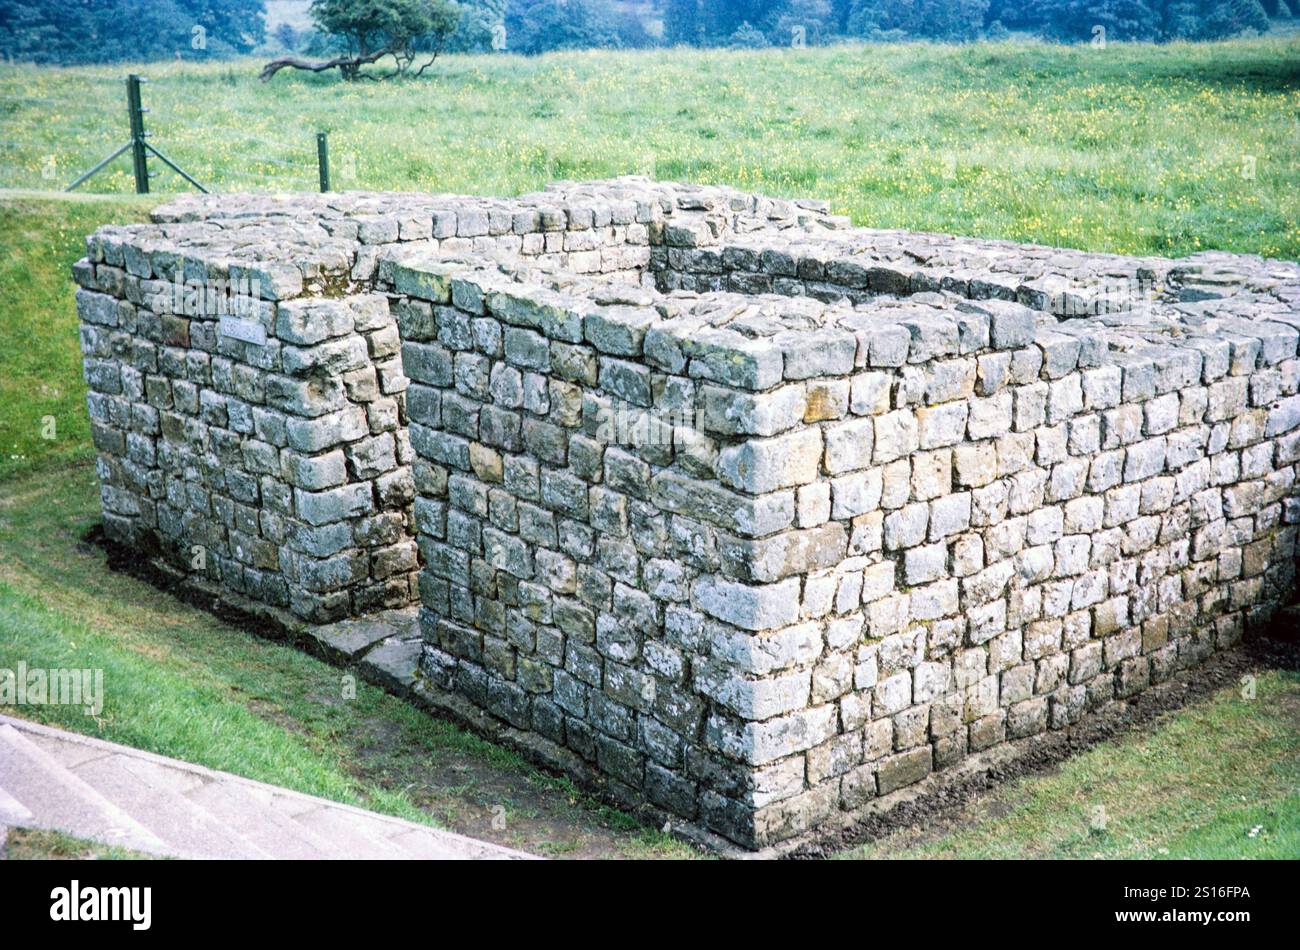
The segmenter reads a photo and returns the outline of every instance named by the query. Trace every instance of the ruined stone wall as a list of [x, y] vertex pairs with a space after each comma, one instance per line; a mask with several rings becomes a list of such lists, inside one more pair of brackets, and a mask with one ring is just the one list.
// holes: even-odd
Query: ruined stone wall
[[93, 434], [102, 486], [105, 530], [116, 541], [167, 554], [176, 565], [246, 599], [317, 621], [411, 602], [418, 564], [408, 525], [412, 493], [397, 331], [385, 297], [369, 294], [329, 300], [231, 301], [242, 315], [167, 310], [175, 293], [172, 279], [140, 265], [128, 272], [110, 246], [102, 260], [84, 265], [78, 295]]
[[[157, 536], [198, 498], [192, 521], [242, 542], [248, 523], [284, 522], [280, 559], [338, 566], [337, 587], [317, 592], [282, 567], [286, 594], [333, 616], [388, 602], [374, 565], [387, 556], [409, 582], [417, 543], [425, 684], [458, 694], [533, 739], [549, 762], [588, 761], [624, 802], [644, 802], [751, 848], [789, 839], [997, 744], [1063, 728], [1234, 643], [1294, 590], [1300, 421], [1300, 267], [1213, 253], [1182, 261], [1140, 260], [992, 242], [847, 228], [814, 203], [803, 206], [729, 192], [619, 180], [528, 196], [496, 219], [508, 246], [435, 235], [450, 200], [368, 197], [341, 210], [318, 205], [292, 229], [236, 202], [181, 202], [165, 212], [202, 230], [168, 236], [168, 251], [255, 246], [262, 226], [298, 236], [292, 280], [266, 261], [256, 268], [276, 289], [258, 305], [276, 346], [240, 361], [197, 320], [185, 350], [175, 324], [130, 309], [109, 233], [78, 268], [92, 406], [109, 529], [123, 537]], [[227, 416], [174, 408], [178, 382], [215, 353], [232, 364], [209, 388]], [[271, 411], [322, 437], [293, 445], [262, 437], [257, 420]], [[231, 523], [223, 519], [211, 456], [228, 485], [249, 484]], [[240, 373], [264, 381], [267, 402], [249, 401], [254, 428], [242, 430]], [[171, 406], [149, 402], [154, 376], [169, 378]], [[357, 531], [379, 519], [394, 530], [370, 546]], [[158, 372], [135, 362], [143, 340], [160, 352]], [[280, 474], [247, 466], [275, 445]], [[388, 398], [396, 405], [395, 427], [370, 405]], [[367, 448], [391, 433], [394, 457]]]
[[546, 262], [569, 271], [638, 280], [648, 258], [650, 206], [618, 201], [577, 207], [552, 200], [510, 204], [474, 198], [304, 196], [290, 205], [267, 198], [236, 196], [192, 208], [184, 198], [157, 212], [161, 225], [102, 229], [88, 241], [88, 256], [74, 268], [93, 437], [98, 454], [106, 532], [116, 541], [165, 554], [179, 569], [260, 606], [319, 623], [410, 603], [417, 598], [410, 451], [398, 322], [386, 296], [364, 292], [376, 279], [381, 254], [391, 250], [447, 256], [462, 254]]

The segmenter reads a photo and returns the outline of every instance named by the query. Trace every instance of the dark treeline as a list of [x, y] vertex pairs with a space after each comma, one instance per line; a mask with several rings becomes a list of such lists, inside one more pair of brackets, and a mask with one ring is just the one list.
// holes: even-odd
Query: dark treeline
[[264, 0], [0, 0], [0, 58], [48, 64], [81, 64], [168, 58], [178, 55], [223, 57], [250, 52], [264, 41]]
[[796, 37], [809, 44], [844, 38], [873, 40], [918, 39], [957, 41], [1003, 37], [1014, 30], [1065, 42], [1091, 41], [1101, 34], [1109, 40], [1168, 41], [1179, 39], [1203, 40], [1224, 38], [1252, 30], [1267, 31], [1270, 18], [1293, 15], [1287, 0], [664, 0], [665, 41], [698, 45], [749, 45], [788, 44]]
[[[663, 45], [754, 47], [823, 44], [847, 39], [874, 41], [912, 39], [964, 41], [1026, 33], [1064, 42], [1087, 42], [1102, 36], [1111, 41], [1212, 40], [1269, 28], [1270, 19], [1300, 14], [1300, 0], [459, 0], [356, 0], [358, 6], [391, 7], [413, 3], [452, 8], [456, 30], [437, 39], [441, 49], [460, 52], [498, 50], [530, 54], [559, 49], [636, 48]], [[72, 64], [181, 57], [191, 59], [228, 56], [272, 49], [323, 53], [339, 46], [339, 38], [285, 23], [268, 33], [263, 0], [0, 0], [0, 58], [53, 64]]]

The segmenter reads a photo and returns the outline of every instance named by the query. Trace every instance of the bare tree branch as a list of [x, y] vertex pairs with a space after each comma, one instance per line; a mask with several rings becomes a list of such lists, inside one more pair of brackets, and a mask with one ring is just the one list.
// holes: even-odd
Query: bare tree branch
[[432, 57], [425, 63], [413, 74], [417, 79], [422, 75], [425, 70], [435, 62], [440, 52], [440, 46], [434, 48]]
[[291, 68], [318, 73], [338, 68], [346, 75], [359, 76], [359, 67], [375, 62], [394, 51], [385, 48], [366, 55], [347, 55], [324, 61], [313, 61], [294, 56], [287, 56], [275, 59], [265, 64], [259, 75], [263, 82], [270, 80], [276, 73], [285, 68]]

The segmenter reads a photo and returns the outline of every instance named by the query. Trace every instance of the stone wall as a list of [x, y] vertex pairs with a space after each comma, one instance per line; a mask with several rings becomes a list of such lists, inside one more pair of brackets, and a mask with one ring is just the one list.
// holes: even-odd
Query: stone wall
[[229, 196], [217, 202], [180, 200], [155, 212], [159, 225], [102, 229], [88, 241], [88, 256], [74, 268], [94, 442], [98, 450], [106, 531], [114, 540], [163, 553], [182, 570], [205, 575], [222, 590], [309, 621], [323, 622], [408, 603], [417, 597], [410, 452], [398, 323], [386, 296], [364, 292], [375, 279], [380, 253], [395, 247], [445, 255], [463, 253], [552, 262], [576, 273], [594, 271], [637, 281], [649, 257], [647, 227], [635, 221], [636, 205], [571, 216], [554, 200], [526, 203], [424, 196], [302, 196], [290, 204], [263, 197]]
[[[648, 803], [750, 848], [789, 839], [999, 743], [1063, 728], [1234, 643], [1294, 589], [1300, 418], [1300, 267], [1215, 253], [1181, 261], [1147, 260], [849, 227], [816, 203], [793, 204], [730, 191], [625, 180], [565, 186], [511, 201], [411, 195], [187, 198], [160, 210], [156, 225], [100, 231], [76, 271], [107, 528], [116, 538], [186, 554], [196, 542], [212, 552], [206, 571], [229, 589], [320, 621], [419, 599], [427, 685], [457, 693], [554, 751], [593, 763], [622, 801]], [[267, 330], [265, 346], [221, 335], [216, 318], [161, 315], [145, 301], [175, 271], [261, 280], [246, 318]]]

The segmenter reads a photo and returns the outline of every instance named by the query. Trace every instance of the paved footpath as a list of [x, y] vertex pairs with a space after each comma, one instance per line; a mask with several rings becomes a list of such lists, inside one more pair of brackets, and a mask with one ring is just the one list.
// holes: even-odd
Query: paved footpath
[[76, 837], [154, 855], [187, 858], [318, 859], [527, 859], [527, 854], [463, 836], [118, 745], [0, 715], [0, 826], [56, 830]]

